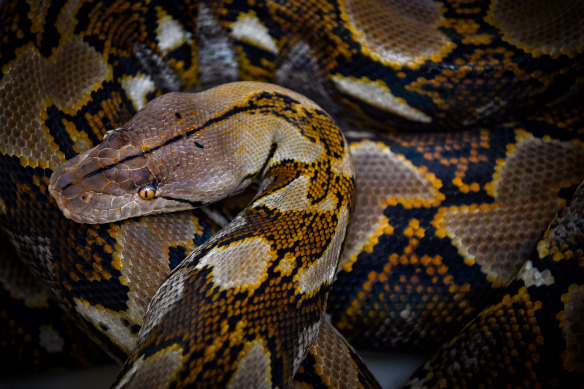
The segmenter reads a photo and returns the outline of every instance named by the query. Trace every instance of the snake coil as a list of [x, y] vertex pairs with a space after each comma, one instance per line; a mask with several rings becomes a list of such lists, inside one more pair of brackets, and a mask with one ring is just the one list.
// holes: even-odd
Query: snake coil
[[88, 342], [68, 342], [88, 336], [120, 364], [128, 360], [118, 379], [118, 386], [227, 386], [374, 387], [379, 386], [353, 349], [424, 350], [433, 354], [406, 384], [411, 387], [565, 387], [584, 381], [582, 322], [584, 286], [584, 233], [581, 183], [584, 179], [584, 119], [582, 83], [584, 76], [584, 5], [581, 1], [542, 2], [429, 0], [211, 1], [1, 1], [0, 18], [0, 347], [13, 358], [0, 364], [0, 372], [103, 359]]

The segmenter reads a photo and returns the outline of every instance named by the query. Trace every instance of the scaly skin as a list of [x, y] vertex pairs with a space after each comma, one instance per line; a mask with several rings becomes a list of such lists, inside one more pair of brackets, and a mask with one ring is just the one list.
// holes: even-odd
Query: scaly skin
[[167, 94], [149, 103], [121, 128], [109, 134], [101, 144], [73, 158], [56, 170], [51, 179], [49, 190], [66, 216], [78, 222], [105, 223], [148, 214], [180, 210], [221, 200], [244, 189], [256, 177], [260, 178], [258, 195], [235, 219], [216, 235], [189, 255], [158, 290], [151, 303], [139, 336], [138, 345], [120, 378], [119, 387], [187, 385], [242, 387], [288, 386], [319, 333], [327, 296], [336, 270], [349, 219], [354, 189], [353, 170], [346, 141], [329, 116], [311, 101], [283, 88], [263, 83], [244, 82], [228, 84], [197, 94]]
[[[510, 382], [536, 386], [561, 386], [583, 381], [577, 324], [582, 311], [578, 298], [582, 277], [579, 245], [565, 251], [561, 244], [547, 254], [535, 250], [547, 226], [567, 203], [583, 177], [581, 82], [584, 64], [581, 1], [516, 3], [511, 1], [445, 2], [258, 1], [100, 2], [82, 0], [78, 2], [3, 2], [0, 8], [0, 225], [14, 252], [74, 320], [120, 362], [133, 352], [148, 304], [159, 287], [184, 258], [245, 206], [240, 200], [227, 200], [210, 212], [188, 211], [134, 218], [105, 224], [79, 224], [64, 217], [48, 190], [50, 176], [64, 162], [100, 143], [105, 132], [121, 127], [150, 100], [164, 92], [201, 88], [238, 79], [276, 82], [314, 98], [346, 133], [355, 164], [357, 190], [352, 224], [327, 308], [333, 322], [355, 346], [385, 350], [445, 348], [411, 382], [419, 384], [499, 387]], [[29, 294], [23, 283], [2, 270], [0, 277], [6, 295], [16, 301], [0, 307], [3, 323], [2, 344], [19, 353], [31, 348], [12, 345], [15, 339], [43, 339], [33, 356], [10, 359], [18, 367], [74, 348], [61, 346], [69, 337], [51, 324], [36, 325], [3, 307], [23, 307], [40, 310], [45, 301]], [[329, 385], [333, 371], [346, 371], [348, 386], [366, 376], [357, 359], [332, 369], [323, 355], [310, 353], [296, 375], [311, 385]], [[475, 356], [489, 342], [491, 353]], [[515, 339], [514, 343], [494, 341], [488, 339]], [[482, 325], [467, 326], [475, 317]]]

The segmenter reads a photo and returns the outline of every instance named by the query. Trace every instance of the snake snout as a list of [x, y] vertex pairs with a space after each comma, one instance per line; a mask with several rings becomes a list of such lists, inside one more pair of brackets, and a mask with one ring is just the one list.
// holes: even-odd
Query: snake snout
[[66, 166], [61, 166], [52, 174], [49, 186], [49, 191], [51, 195], [55, 200], [59, 208], [67, 218], [78, 221], [76, 215], [82, 213], [85, 208], [87, 208], [89, 200], [92, 195], [84, 191], [82, 187], [76, 184], [76, 178], [74, 172], [66, 170]]
[[51, 195], [55, 200], [57, 205], [66, 217], [78, 222], [88, 222], [87, 217], [95, 201], [95, 194], [101, 190], [105, 185], [101, 179], [99, 171], [102, 167], [92, 156], [93, 149], [73, 158], [57, 168], [52, 174], [49, 185], [49, 191]]

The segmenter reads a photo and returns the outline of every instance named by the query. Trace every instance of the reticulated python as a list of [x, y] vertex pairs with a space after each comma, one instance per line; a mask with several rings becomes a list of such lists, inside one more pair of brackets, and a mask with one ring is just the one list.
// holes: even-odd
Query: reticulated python
[[[582, 189], [577, 189], [584, 177], [582, 98], [584, 8], [579, 2], [558, 4], [496, 2], [6, 2], [0, 7], [0, 191], [2, 258], [2, 347], [12, 358], [2, 369], [56, 360], [54, 356], [93, 356], [66, 341], [73, 326], [57, 314], [54, 298], [76, 324], [120, 361], [129, 360], [117, 381], [120, 386], [369, 386], [376, 384], [355, 353], [330, 325], [328, 319], [357, 348], [438, 350], [410, 381], [409, 386], [562, 386], [583, 381], [584, 238]], [[218, 192], [197, 199], [184, 188], [189, 179], [169, 183], [158, 178], [176, 177], [175, 166], [152, 165], [159, 153], [190, 151], [180, 160], [181, 167], [204, 160], [218, 163], [198, 171], [199, 179], [217, 181], [236, 191], [261, 176], [258, 192], [227, 200], [218, 208], [134, 218], [105, 224], [79, 224], [64, 217], [49, 192], [50, 177], [57, 169], [68, 170], [50, 185], [71, 192], [72, 209], [100, 206], [101, 214], [137, 215], [133, 210], [166, 202], [181, 208], [220, 199]], [[265, 84], [232, 84], [187, 98], [197, 103], [166, 103], [179, 95], [163, 97], [163, 110], [153, 114], [151, 105], [131, 119], [146, 102], [168, 91], [189, 90], [235, 80], [275, 82], [310, 96], [324, 111], [298, 94]], [[353, 214], [332, 290], [328, 292], [350, 207], [351, 168], [342, 148], [348, 144], [357, 180]], [[103, 141], [85, 167], [69, 170], [61, 164]], [[131, 190], [130, 203], [113, 198], [104, 202], [90, 192]], [[327, 112], [334, 116], [348, 143], [334, 129]], [[42, 312], [40, 319], [22, 311], [22, 306]], [[25, 276], [29, 270], [50, 296]], [[151, 132], [135, 138], [133, 130], [142, 127]], [[166, 280], [147, 312], [145, 310], [158, 288]], [[117, 177], [121, 183], [104, 186]]]

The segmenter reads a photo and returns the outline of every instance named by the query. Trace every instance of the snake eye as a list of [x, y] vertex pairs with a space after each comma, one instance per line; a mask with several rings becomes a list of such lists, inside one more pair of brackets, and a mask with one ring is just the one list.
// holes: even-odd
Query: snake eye
[[156, 193], [156, 189], [154, 185], [150, 184], [141, 188], [138, 193], [140, 197], [144, 200], [150, 200], [154, 198]]

